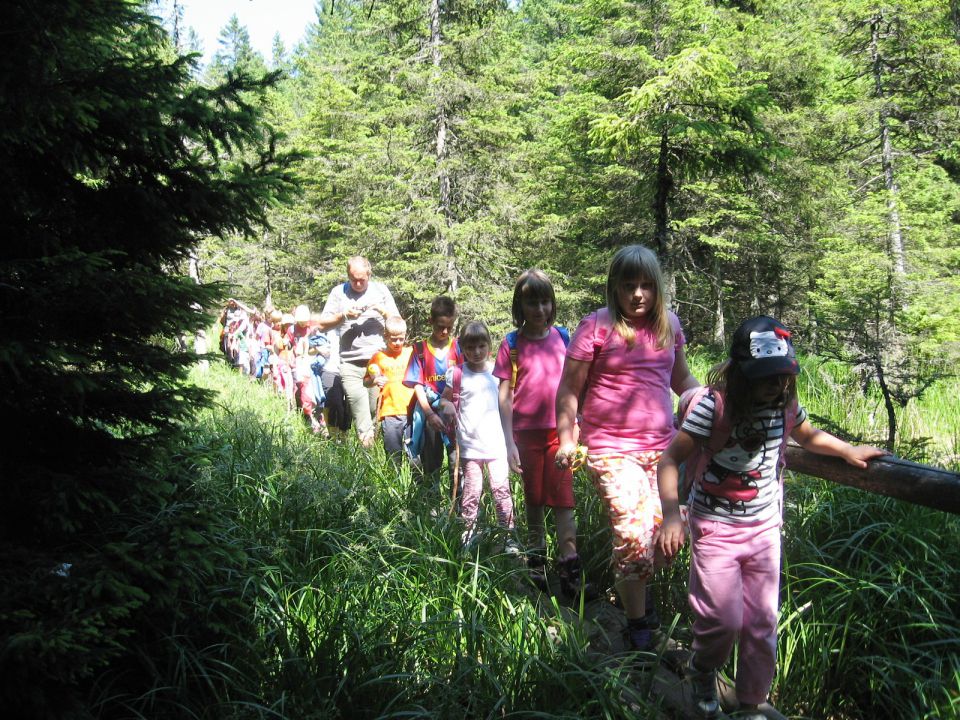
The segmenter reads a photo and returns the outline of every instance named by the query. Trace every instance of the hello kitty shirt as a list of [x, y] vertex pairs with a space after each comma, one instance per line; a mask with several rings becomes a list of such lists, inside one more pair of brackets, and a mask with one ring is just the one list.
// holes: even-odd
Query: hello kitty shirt
[[[782, 509], [782, 486], [778, 476], [778, 466], [784, 430], [784, 409], [771, 407], [758, 410], [753, 417], [734, 426], [726, 446], [712, 457], [702, 477], [695, 478], [688, 503], [691, 512], [702, 518], [737, 524], [760, 523], [780, 514]], [[715, 406], [712, 394], [707, 393], [687, 416], [681, 428], [698, 439], [709, 439], [712, 429]], [[799, 426], [807, 417], [806, 409], [799, 407], [794, 427]]]

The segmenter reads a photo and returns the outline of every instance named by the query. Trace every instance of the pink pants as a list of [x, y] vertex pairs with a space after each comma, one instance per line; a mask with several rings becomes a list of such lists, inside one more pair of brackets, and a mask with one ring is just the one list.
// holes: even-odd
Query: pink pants
[[689, 519], [691, 532], [691, 561], [689, 591], [689, 602], [695, 616], [693, 648], [698, 668], [705, 670], [717, 669], [724, 665], [739, 635], [739, 647], [736, 686], [738, 701], [756, 705], [766, 700], [775, 674], [781, 541], [780, 534], [781, 518], [779, 514], [768, 520], [752, 525], [740, 525], [704, 519], [691, 514]]
[[506, 459], [489, 460], [463, 459], [463, 484], [461, 500], [461, 517], [466, 526], [466, 536], [470, 535], [475, 525], [483, 486], [483, 465], [487, 466], [491, 493], [493, 497], [499, 524], [504, 527], [513, 529], [514, 525], [513, 506], [509, 481], [509, 468]]
[[292, 404], [295, 396], [295, 387], [292, 373], [288, 365], [280, 359], [273, 366], [273, 374], [275, 386], [279, 394], [287, 399], [288, 403]]
[[302, 411], [308, 419], [312, 419], [316, 405], [314, 397], [313, 386], [313, 376], [297, 380], [297, 387]]

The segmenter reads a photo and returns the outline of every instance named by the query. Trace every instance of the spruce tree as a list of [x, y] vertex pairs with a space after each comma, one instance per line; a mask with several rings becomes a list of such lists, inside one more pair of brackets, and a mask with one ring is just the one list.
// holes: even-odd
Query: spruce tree
[[[285, 158], [276, 156], [272, 132], [261, 124], [251, 101], [275, 79], [232, 73], [215, 89], [192, 86], [193, 59], [176, 56], [164, 31], [136, 3], [120, 0], [13, 1], [5, 5], [4, 41], [0, 50], [0, 181], [5, 189], [0, 213], [0, 313], [5, 323], [0, 345], [0, 413], [8, 420], [4, 434], [0, 537], [0, 625], [3, 641], [0, 706], [34, 717], [132, 714], [122, 703], [151, 697], [151, 683], [164, 684], [162, 669], [174, 652], [171, 641], [179, 632], [202, 648], [224, 642], [214, 623], [221, 600], [209, 601], [202, 620], [196, 609], [207, 603], [203, 584], [225, 564], [243, 559], [218, 556], [202, 511], [186, 510], [187, 483], [161, 466], [181, 421], [205, 396], [182, 382], [193, 356], [176, 352], [170, 338], [205, 327], [218, 288], [200, 286], [186, 276], [185, 261], [200, 236], [251, 232], [264, 218], [264, 204], [292, 190]], [[212, 685], [192, 687], [198, 702]], [[110, 687], [93, 688], [95, 677]]]

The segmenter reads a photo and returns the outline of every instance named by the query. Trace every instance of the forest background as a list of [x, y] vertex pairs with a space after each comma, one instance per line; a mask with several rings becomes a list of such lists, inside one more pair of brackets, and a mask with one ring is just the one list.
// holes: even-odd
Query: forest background
[[[321, 306], [330, 288], [343, 280], [346, 257], [366, 254], [418, 334], [434, 294], [453, 294], [467, 318], [483, 318], [497, 336], [508, 330], [511, 285], [522, 268], [540, 266], [557, 282], [559, 321], [571, 325], [602, 301], [605, 266], [615, 247], [639, 241], [655, 249], [665, 266], [674, 306], [692, 343], [720, 345], [738, 320], [757, 313], [774, 314], [796, 330], [804, 350], [849, 363], [882, 398], [889, 445], [894, 445], [898, 412], [953, 367], [960, 353], [960, 13], [956, 0], [867, 1], [539, 0], [432, 0], [393, 2], [326, 0], [316, 4], [317, 19], [301, 45], [288, 52], [278, 40], [268, 60], [252, 49], [246, 29], [233, 18], [202, 81], [215, 83], [231, 72], [280, 70], [284, 77], [265, 101], [268, 118], [286, 136], [285, 147], [311, 155], [298, 166], [304, 192], [295, 204], [273, 208], [257, 237], [206, 238], [197, 253], [201, 279], [231, 282], [248, 303]], [[174, 42], [189, 50], [189, 35], [174, 24]], [[176, 2], [167, 2], [168, 21], [177, 17]]]
[[[796, 328], [804, 350], [801, 394], [814, 415], [845, 434], [875, 440], [882, 432], [901, 455], [917, 458], [931, 432], [937, 462], [957, 467], [956, 378], [949, 378], [957, 342], [957, 5], [916, 3], [325, 2], [303, 48], [259, 59], [236, 22], [225, 28], [222, 51], [205, 72], [186, 56], [176, 9], [138, 0], [14, 0], [6, 4], [0, 51], [0, 236], [0, 416], [9, 420], [0, 438], [0, 705], [13, 717], [658, 717], [657, 698], [631, 658], [597, 651], [596, 635], [572, 608], [525, 591], [522, 568], [495, 552], [496, 537], [465, 559], [456, 520], [432, 517], [424, 486], [354, 443], [317, 443], [268, 391], [219, 366], [189, 375], [197, 358], [176, 345], [179, 335], [206, 328], [228, 292], [258, 304], [320, 303], [356, 251], [369, 255], [418, 332], [431, 295], [445, 290], [502, 333], [514, 275], [529, 264], [543, 266], [558, 282], [562, 323], [599, 304], [606, 263], [615, 246], [642, 240], [659, 251], [692, 344], [690, 357], [700, 378], [728, 326], [750, 312], [772, 312]], [[955, 516], [794, 477], [788, 507], [776, 704], [796, 717], [957, 717], [960, 712], [960, 567]], [[577, 474], [582, 550], [590, 577], [609, 585], [606, 520], [583, 474]], [[683, 559], [656, 588], [665, 615], [686, 624]], [[166, 31], [143, 12], [164, 13]]]

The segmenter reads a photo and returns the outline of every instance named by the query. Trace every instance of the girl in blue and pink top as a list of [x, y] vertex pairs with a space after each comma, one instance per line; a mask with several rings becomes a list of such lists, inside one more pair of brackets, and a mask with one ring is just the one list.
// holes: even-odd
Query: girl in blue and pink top
[[[629, 645], [636, 650], [646, 650], [652, 645], [652, 631], [659, 623], [652, 608], [648, 608], [646, 584], [654, 569], [654, 538], [662, 517], [656, 482], [657, 461], [674, 434], [671, 390], [678, 394], [699, 384], [688, 369], [683, 348], [685, 341], [677, 316], [667, 310], [660, 267], [655, 255], [645, 247], [634, 245], [620, 249], [610, 263], [606, 287], [607, 306], [583, 318], [568, 349], [557, 397], [557, 423], [560, 445], [556, 462], [567, 468], [577, 456], [576, 417], [581, 412], [580, 437], [587, 450], [586, 464], [609, 515], [613, 537], [613, 559], [617, 590], [625, 610]], [[581, 408], [579, 400], [586, 387]]]
[[501, 342], [493, 373], [499, 380], [499, 407], [510, 469], [522, 475], [528, 528], [528, 566], [531, 579], [542, 590], [548, 589], [544, 572], [546, 548], [545, 508], [552, 508], [556, 524], [561, 588], [566, 595], [573, 595], [579, 590], [580, 561], [577, 553], [575, 507], [572, 472], [569, 468], [558, 468], [555, 462], [559, 441], [556, 428], [556, 396], [569, 337], [565, 329], [555, 328], [556, 302], [554, 288], [546, 274], [536, 268], [522, 272], [515, 285], [512, 306], [513, 320], [518, 329]]

